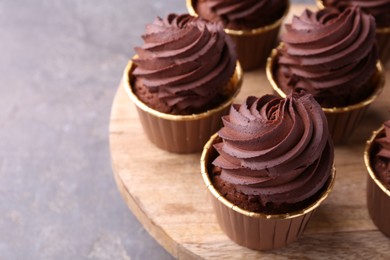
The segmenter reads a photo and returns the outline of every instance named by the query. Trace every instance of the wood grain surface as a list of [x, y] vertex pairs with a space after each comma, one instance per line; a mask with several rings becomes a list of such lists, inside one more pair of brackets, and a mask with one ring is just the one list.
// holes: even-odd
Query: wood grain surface
[[[390, 239], [378, 231], [369, 217], [366, 205], [366, 183], [367, 173], [363, 159], [364, 146], [372, 131], [378, 128], [383, 121], [390, 118], [390, 85], [387, 81], [384, 91], [378, 100], [373, 103], [361, 124], [347, 143], [335, 149], [337, 175], [334, 189], [330, 196], [318, 209], [312, 219], [303, 237], [286, 248], [267, 252], [258, 252], [236, 245], [220, 229], [216, 221], [209, 198], [208, 191], [201, 178], [199, 160], [201, 154], [179, 155], [162, 151], [149, 142], [143, 132], [135, 107], [127, 96], [122, 86], [120, 86], [113, 103], [109, 130], [112, 161], [114, 176], [120, 192], [131, 210], [152, 236], [176, 258], [187, 259], [199, 258], [210, 259], [248, 259], [261, 257], [265, 259], [301, 258], [332, 258], [337, 259], [344, 258], [390, 259]], [[245, 74], [242, 90], [237, 99], [237, 104], [249, 95], [259, 96], [273, 92], [262, 68]], [[292, 7], [290, 13], [299, 14], [303, 9], [302, 5]]]

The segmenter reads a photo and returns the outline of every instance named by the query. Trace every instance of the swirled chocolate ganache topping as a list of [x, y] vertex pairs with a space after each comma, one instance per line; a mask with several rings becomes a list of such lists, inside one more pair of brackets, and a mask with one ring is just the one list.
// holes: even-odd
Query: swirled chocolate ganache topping
[[312, 96], [295, 93], [283, 98], [268, 95], [258, 98], [251, 96], [241, 105], [236, 104], [231, 107], [230, 114], [222, 118], [224, 126], [218, 133], [223, 142], [215, 144], [215, 149], [220, 153], [213, 163], [218, 173], [214, 179], [216, 188], [235, 204], [245, 209], [257, 212], [291, 210], [290, 206], [307, 201], [322, 189], [330, 176], [333, 163], [333, 146], [329, 137], [327, 122], [322, 109]]
[[183, 15], [170, 14], [164, 19], [158, 18], [151, 24], [146, 27], [146, 32], [143, 36], [144, 43], [142, 47], [135, 48], [138, 55], [133, 61], [137, 66], [133, 73], [135, 77], [135, 93], [148, 106], [161, 112], [175, 114], [188, 114], [202, 112], [217, 104], [220, 93], [228, 83], [234, 72], [237, 60], [234, 48], [229, 38], [225, 33], [221, 25], [185, 14]]
[[370, 83], [372, 77], [376, 70], [376, 64], [378, 57], [375, 41], [375, 21], [373, 17], [361, 11], [357, 6], [346, 9], [342, 12], [332, 8], [328, 8], [313, 12], [307, 9], [298, 17], [294, 17], [291, 24], [286, 25], [287, 32], [282, 36], [283, 46], [279, 51], [276, 70], [276, 79], [280, 88], [286, 93], [302, 90], [313, 95], [322, 107], [335, 107], [345, 106], [359, 102], [368, 96], [374, 91]]
[[384, 134], [380, 136], [381, 137], [375, 140], [377, 144], [379, 147], [378, 152], [375, 157], [374, 160], [374, 169], [376, 174], [385, 186], [390, 190], [390, 120], [384, 123]]
[[218, 21], [223, 23], [225, 28], [240, 30], [252, 29], [271, 24], [282, 17], [288, 6], [288, 0], [239, 0], [241, 1], [233, 0], [198, 0], [196, 8], [198, 14], [205, 19], [212, 21]]
[[330, 6], [335, 7], [341, 10], [343, 10], [354, 5], [359, 6], [363, 9], [362, 10], [374, 16], [378, 27], [386, 27], [390, 26], [390, 0], [324, 0], [323, 2], [325, 6]]

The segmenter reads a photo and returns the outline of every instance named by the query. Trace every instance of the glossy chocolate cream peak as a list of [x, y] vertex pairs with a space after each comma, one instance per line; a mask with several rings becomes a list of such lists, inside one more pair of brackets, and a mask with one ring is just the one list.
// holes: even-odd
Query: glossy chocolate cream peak
[[378, 27], [386, 27], [390, 26], [390, 0], [324, 0], [323, 2], [325, 6], [330, 6], [335, 7], [341, 10], [343, 10], [351, 6], [357, 5], [361, 7], [365, 12], [369, 13], [374, 16]]
[[375, 172], [376, 174], [384, 185], [390, 190], [390, 120], [384, 123], [384, 135], [377, 139], [376, 138], [376, 142], [379, 146], [379, 150], [374, 159], [374, 164]]
[[164, 101], [165, 108], [154, 107], [153, 102], [148, 103], [147, 99], [142, 100], [147, 105], [162, 112], [176, 114], [184, 114], [197, 112], [204, 108], [209, 109], [209, 103], [216, 102], [214, 100], [228, 83], [234, 72], [237, 60], [233, 45], [230, 39], [225, 33], [221, 25], [185, 14], [184, 15], [170, 14], [164, 19], [158, 18], [151, 24], [146, 27], [146, 32], [143, 36], [144, 43], [142, 47], [135, 48], [139, 58], [132, 59], [137, 66], [133, 73], [136, 78], [136, 85], [145, 86], [151, 94], [156, 94], [159, 100]]
[[321, 108], [311, 95], [292, 94], [283, 99], [269, 94], [259, 98], [251, 96], [241, 105], [236, 104], [231, 107], [230, 114], [222, 118], [224, 126], [218, 133], [223, 141], [214, 145], [219, 154], [212, 164], [221, 169], [220, 179], [234, 186], [236, 190], [248, 196], [249, 200], [257, 198], [264, 208], [271, 204], [275, 209], [284, 204], [293, 204], [306, 200], [322, 189], [330, 176], [333, 163], [333, 146], [330, 140], [328, 132], [327, 121]]
[[239, 0], [241, 1], [233, 0], [198, 0], [196, 10], [199, 15], [204, 18], [211, 21], [219, 21], [223, 23], [225, 28], [240, 30], [259, 28], [266, 25], [271, 24], [282, 17], [288, 5], [288, 0]]
[[278, 86], [286, 93], [303, 90], [313, 95], [318, 102], [324, 107], [338, 107], [345, 106], [359, 102], [371, 94], [374, 88], [368, 83], [375, 72], [378, 56], [375, 41], [375, 21], [373, 17], [363, 12], [357, 7], [351, 7], [342, 12], [332, 8], [323, 9], [316, 12], [305, 10], [299, 17], [294, 16], [291, 24], [286, 25], [286, 33], [281, 37], [285, 45], [279, 50], [278, 63], [276, 70]]

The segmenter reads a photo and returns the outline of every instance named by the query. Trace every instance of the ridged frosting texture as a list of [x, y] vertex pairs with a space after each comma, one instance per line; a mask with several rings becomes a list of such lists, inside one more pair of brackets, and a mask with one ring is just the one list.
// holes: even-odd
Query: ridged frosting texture
[[288, 93], [295, 90], [304, 90], [312, 94], [323, 107], [344, 106], [352, 104], [362, 100], [372, 93], [373, 87], [368, 84], [376, 69], [376, 64], [378, 57], [375, 41], [375, 21], [372, 16], [364, 13], [357, 7], [352, 7], [340, 12], [332, 8], [328, 8], [314, 12], [306, 10], [298, 17], [294, 17], [291, 24], [286, 25], [286, 32], [282, 37], [284, 45], [279, 52], [277, 74], [277, 81], [283, 91]]
[[323, 0], [325, 6], [332, 6], [337, 8], [343, 10], [348, 7], [355, 5], [359, 6], [366, 12], [372, 14], [375, 18], [378, 27], [386, 27], [390, 26], [390, 0]]
[[146, 86], [151, 93], [158, 93], [159, 98], [174, 110], [182, 111], [190, 109], [196, 110], [208, 104], [219, 94], [224, 86], [228, 83], [234, 72], [237, 60], [234, 48], [229, 37], [225, 34], [221, 25], [188, 15], [169, 14], [165, 19], [158, 18], [151, 24], [146, 26], [146, 32], [143, 36], [144, 43], [142, 47], [135, 48], [139, 58], [132, 59], [137, 66], [133, 74], [142, 85]]
[[200, 15], [206, 19], [214, 21], [221, 21], [227, 29], [252, 29], [264, 26], [265, 25], [271, 24], [283, 16], [283, 14], [287, 8], [288, 2], [287, 0], [239, 0], [241, 1], [233, 0], [199, 0], [197, 10]]
[[385, 135], [380, 138], [376, 139], [376, 141], [379, 145], [379, 152], [376, 154], [375, 171], [381, 180], [389, 190], [390, 188], [390, 120], [384, 123], [384, 125]]
[[330, 176], [333, 162], [333, 145], [330, 143], [326, 119], [321, 108], [311, 95], [303, 95], [293, 94], [284, 99], [271, 95], [266, 95], [260, 98], [250, 96], [240, 105], [236, 104], [231, 107], [230, 114], [222, 118], [224, 126], [218, 133], [223, 141], [214, 145], [219, 154], [212, 164], [221, 168], [221, 179], [234, 185], [238, 191], [250, 196], [260, 196], [263, 204], [271, 203], [278, 205], [285, 203], [294, 203], [302, 201], [317, 193], [324, 185]]

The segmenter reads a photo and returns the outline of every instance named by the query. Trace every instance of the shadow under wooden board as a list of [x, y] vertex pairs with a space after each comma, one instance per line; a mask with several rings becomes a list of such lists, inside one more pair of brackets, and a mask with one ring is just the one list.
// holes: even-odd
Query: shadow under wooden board
[[[390, 258], [390, 239], [381, 234], [370, 220], [366, 207], [365, 193], [367, 172], [363, 160], [364, 146], [372, 131], [378, 128], [383, 121], [390, 118], [390, 85], [387, 81], [384, 91], [378, 100], [374, 102], [360, 125], [348, 143], [335, 149], [337, 175], [334, 189], [329, 197], [318, 209], [311, 220], [304, 235], [296, 242], [283, 249], [264, 252], [258, 252], [240, 246], [231, 241], [220, 229], [213, 213], [208, 191], [201, 178], [199, 162], [200, 154], [178, 155], [162, 151], [149, 142], [143, 132], [136, 110], [121, 85], [113, 102], [110, 124], [110, 146], [114, 176], [120, 192], [133, 213], [153, 237], [169, 252], [175, 257], [187, 259], [195, 258], [218, 259], [277, 258], [289, 257], [296, 258], [317, 258], [321, 257], [348, 258]], [[248, 95], [259, 96], [273, 92], [262, 69], [245, 73], [242, 90], [235, 102], [240, 103]], [[303, 4], [291, 7], [290, 13], [299, 14], [304, 8]], [[386, 77], [390, 76], [389, 70]]]

